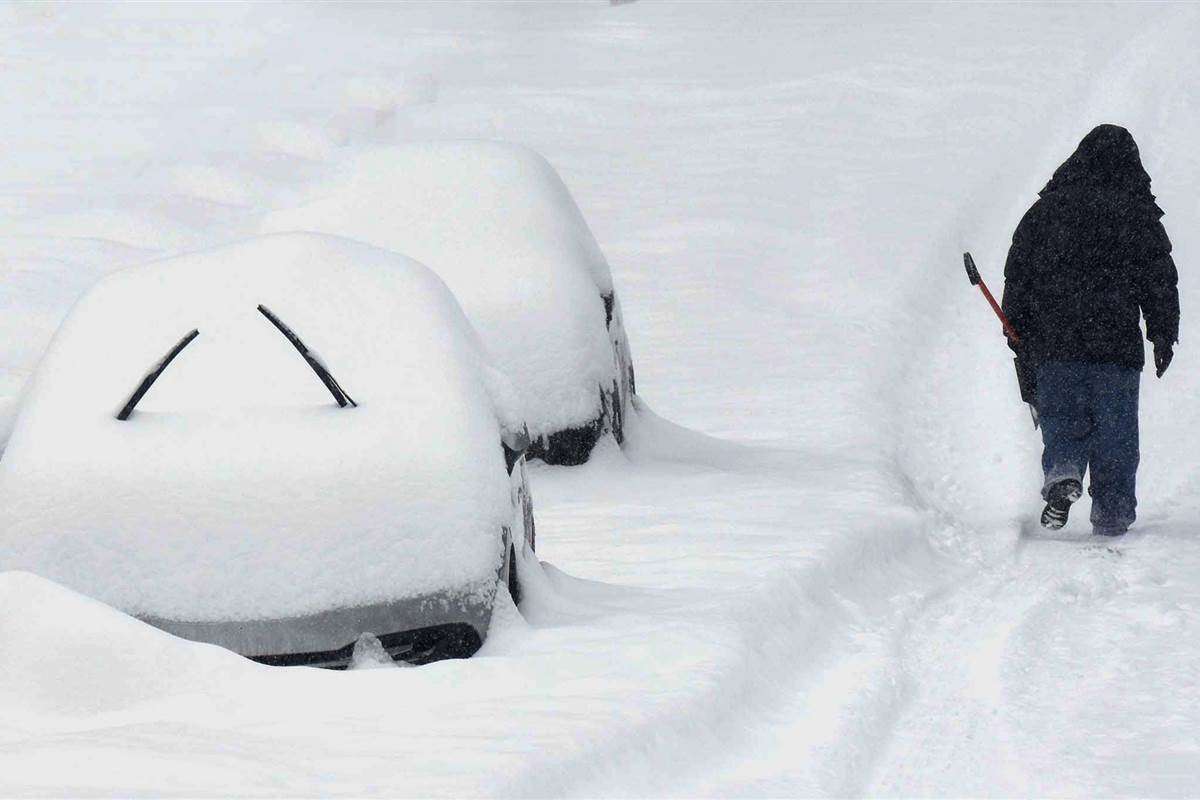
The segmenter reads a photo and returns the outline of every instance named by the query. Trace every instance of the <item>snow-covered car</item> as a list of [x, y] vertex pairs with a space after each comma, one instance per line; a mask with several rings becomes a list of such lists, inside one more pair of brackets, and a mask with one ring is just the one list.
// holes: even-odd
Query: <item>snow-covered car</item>
[[264, 663], [345, 666], [362, 634], [375, 635], [391, 657], [417, 663], [475, 652], [487, 634], [495, 601], [504, 586], [519, 596], [517, 563], [532, 556], [535, 532], [522, 452], [527, 443], [508, 379], [493, 366], [452, 294], [432, 271], [409, 259], [365, 244], [314, 234], [266, 236], [125, 270], [103, 279], [82, 298], [60, 328], [32, 379], [0, 467], [0, 568], [38, 573], [184, 638], [221, 645]]
[[585, 462], [598, 439], [608, 431], [621, 443], [635, 385], [629, 346], [609, 266], [563, 181], [543, 157], [523, 147], [491, 142], [451, 141], [381, 147], [352, 154], [295, 207], [276, 211], [264, 220], [263, 231], [309, 230], [349, 237], [408, 255], [435, 270], [455, 294], [501, 368], [512, 377], [534, 443], [530, 454], [551, 463], [574, 464]]

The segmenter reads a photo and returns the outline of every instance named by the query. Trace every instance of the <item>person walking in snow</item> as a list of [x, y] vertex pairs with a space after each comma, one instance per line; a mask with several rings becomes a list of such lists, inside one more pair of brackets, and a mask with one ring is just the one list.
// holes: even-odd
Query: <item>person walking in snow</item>
[[1140, 375], [1145, 360], [1138, 312], [1144, 317], [1158, 378], [1168, 370], [1178, 338], [1179, 310], [1176, 267], [1171, 256], [1171, 245], [1133, 137], [1124, 127], [1102, 124], [1091, 131], [1055, 173], [1016, 228], [1006, 264], [1002, 308], [1021, 338], [1020, 355], [1036, 364], [1036, 403], [1044, 442], [1043, 527], [1056, 530], [1066, 524], [1070, 505], [1081, 496], [1084, 473], [1089, 467], [1093, 533], [1108, 536], [1122, 535], [1136, 519], [1135, 479], [1139, 460], [1138, 405]]

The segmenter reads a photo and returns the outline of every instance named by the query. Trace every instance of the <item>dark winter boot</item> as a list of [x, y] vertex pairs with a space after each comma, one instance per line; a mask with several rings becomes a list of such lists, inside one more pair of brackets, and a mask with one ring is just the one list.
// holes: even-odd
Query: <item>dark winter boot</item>
[[1080, 481], [1069, 478], [1054, 483], [1047, 491], [1047, 504], [1042, 513], [1040, 521], [1043, 527], [1050, 530], [1057, 530], [1062, 528], [1067, 522], [1070, 506], [1082, 496], [1082, 487]]

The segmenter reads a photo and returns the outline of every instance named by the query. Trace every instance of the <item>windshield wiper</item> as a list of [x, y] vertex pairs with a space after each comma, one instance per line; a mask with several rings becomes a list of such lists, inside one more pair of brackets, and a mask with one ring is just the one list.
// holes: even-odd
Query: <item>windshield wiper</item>
[[118, 413], [115, 418], [121, 421], [127, 420], [138, 403], [165, 369], [186, 346], [199, 335], [198, 329], [193, 329], [182, 338], [144, 377], [138, 386]]
[[317, 375], [332, 395], [340, 407], [350, 406], [357, 407], [357, 403], [342, 389], [318, 355], [310, 350], [306, 346], [294, 332], [264, 305], [260, 304], [257, 308], [285, 337], [291, 343]]

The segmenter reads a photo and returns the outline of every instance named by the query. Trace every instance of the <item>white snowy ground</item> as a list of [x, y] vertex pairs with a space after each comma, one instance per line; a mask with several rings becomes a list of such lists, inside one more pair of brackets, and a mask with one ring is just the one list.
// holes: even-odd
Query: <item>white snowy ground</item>
[[[524, 620], [509, 607], [480, 657], [422, 668], [336, 673], [261, 668], [222, 651], [173, 639], [29, 575], [0, 575], [0, 795], [939, 795], [1194, 796], [1200, 771], [1200, 486], [1192, 462], [1200, 447], [1199, 362], [1192, 344], [1200, 157], [1196, 152], [1199, 13], [1194, 5], [832, 5], [657, 3], [630, 4], [362, 6], [2, 6], [0, 28], [0, 430], [50, 333], [78, 293], [99, 274], [139, 259], [239, 237], [356, 147], [373, 142], [466, 136], [517, 140], [543, 152], [563, 173], [611, 262], [629, 328], [643, 403], [624, 453], [610, 446], [585, 468], [533, 471], [544, 578], [534, 571]], [[1144, 379], [1140, 526], [1114, 548], [1022, 535], [1037, 508], [1037, 439], [1018, 403], [998, 328], [962, 273], [959, 253], [969, 247], [997, 291], [1007, 238], [1037, 190], [1085, 132], [1103, 120], [1131, 127], [1156, 186], [1182, 275], [1184, 342], [1166, 380]], [[1086, 501], [1066, 534], [1085, 536]]]

